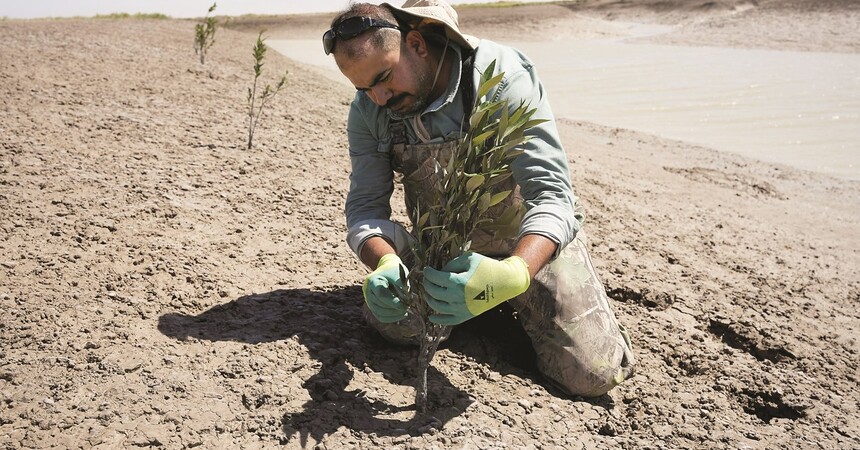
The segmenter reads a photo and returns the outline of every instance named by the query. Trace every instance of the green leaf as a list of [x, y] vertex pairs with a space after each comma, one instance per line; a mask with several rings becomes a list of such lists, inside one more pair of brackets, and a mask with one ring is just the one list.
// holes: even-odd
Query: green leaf
[[483, 227], [483, 229], [490, 231], [494, 231], [497, 238], [504, 238], [516, 236], [519, 230], [519, 228], [524, 212], [522, 204], [514, 207], [505, 208], [504, 212], [489, 225]]
[[470, 208], [463, 208], [457, 215], [460, 223], [468, 223], [469, 219], [471, 218], [472, 212]]
[[505, 107], [506, 108], [502, 108], [502, 112], [499, 120], [498, 131], [499, 135], [497, 137], [497, 144], [500, 137], [504, 135], [508, 127], [509, 114], [509, 110]]
[[452, 153], [446, 164], [444, 168], [444, 170], [448, 171], [449, 175], [452, 172], [457, 162], [457, 152], [452, 152]]
[[450, 243], [450, 247], [449, 254], [452, 255], [459, 255], [460, 253], [460, 246], [457, 242], [453, 241]]
[[505, 190], [507, 191], [502, 191], [497, 193], [493, 195], [489, 203], [489, 207], [492, 207], [506, 199], [511, 193], [513, 191], [509, 190]]
[[476, 146], [481, 146], [486, 140], [494, 134], [497, 133], [493, 130], [490, 130], [479, 135], [472, 139], [472, 145], [478, 147]]
[[484, 113], [479, 121], [473, 126], [473, 130], [481, 130], [487, 127], [490, 122], [491, 118], [497, 113], [499, 109], [503, 107], [505, 103], [503, 100], [499, 102], [490, 102], [482, 103], [480, 107], [475, 111]]
[[423, 214], [419, 219], [416, 225], [417, 228], [421, 229], [426, 223], [430, 215], [429, 211]]
[[516, 150], [511, 150], [505, 153], [506, 158], [508, 158], [512, 160], [521, 155], [525, 153], [525, 149], [514, 149]]
[[513, 175], [509, 172], [501, 174], [492, 176], [487, 184], [488, 189], [489, 188], [495, 186], [508, 179]]
[[541, 124], [550, 121], [547, 119], [532, 119], [525, 123], [524, 128], [529, 129]]
[[478, 91], [477, 98], [482, 98], [494, 87], [500, 83], [506, 73], [502, 72], [485, 82], [481, 85]]
[[507, 143], [514, 141], [522, 142], [524, 138], [524, 132], [526, 131], [523, 127], [519, 126], [520, 127], [512, 127], [508, 129], [503, 137], [503, 142]]
[[[486, 83], [490, 78], [495, 69], [496, 61], [497, 60], [493, 60], [488, 66], [485, 71], [481, 74], [480, 81], [479, 85], [482, 85]], [[477, 98], [480, 99], [480, 96]]]
[[479, 214], [483, 214], [489, 207], [491, 199], [491, 194], [488, 192], [482, 195], [478, 198], [477, 207]]
[[466, 184], [466, 188], [467, 192], [472, 192], [484, 183], [485, 177], [479, 174], [470, 177]]
[[515, 108], [509, 119], [511, 124], [512, 124], [511, 128], [516, 128], [519, 124], [522, 117], [526, 112], [526, 108], [524, 107], [522, 101], [519, 107]]
[[393, 284], [389, 284], [388, 288], [392, 295], [400, 299], [409, 304], [411, 298], [409, 295], [407, 290], [401, 290], [400, 287]]
[[505, 139], [505, 143], [502, 147], [502, 152], [506, 154], [516, 147], [524, 144], [528, 140], [524, 138], [514, 139], [507, 138], [509, 139]]
[[470, 120], [470, 125], [471, 129], [480, 129], [479, 125], [486, 115], [487, 116], [488, 111], [486, 108], [482, 108], [477, 110], [471, 115]]

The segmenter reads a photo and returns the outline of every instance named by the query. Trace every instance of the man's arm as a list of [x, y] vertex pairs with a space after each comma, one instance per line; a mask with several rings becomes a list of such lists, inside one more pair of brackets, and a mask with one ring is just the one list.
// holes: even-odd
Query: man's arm
[[493, 43], [481, 42], [488, 47], [483, 55], [476, 56], [476, 69], [488, 63], [491, 58], [499, 58], [495, 70], [505, 72], [505, 80], [491, 96], [508, 101], [508, 107], [514, 109], [523, 104], [536, 110], [531, 119], [543, 119], [547, 121], [531, 128], [524, 133], [531, 139], [521, 148], [526, 152], [516, 158], [511, 167], [527, 208], [519, 233], [521, 239], [531, 235], [540, 235], [556, 243], [556, 254], [573, 240], [581, 224], [574, 214], [575, 198], [571, 184], [567, 156], [562, 144], [548, 99], [534, 66], [526, 57], [512, 49]]
[[528, 266], [530, 279], [533, 279], [536, 274], [551, 260], [556, 251], [558, 244], [543, 236], [536, 234], [528, 234], [521, 237], [512, 255], [522, 258]]
[[375, 252], [374, 238], [385, 236], [383, 241], [398, 242], [392, 234], [395, 227], [389, 220], [391, 212], [390, 199], [393, 189], [393, 174], [388, 154], [380, 150], [380, 112], [362, 93], [358, 93], [350, 108], [347, 129], [351, 165], [350, 186], [344, 209], [348, 231], [347, 240], [350, 247], [361, 260], [371, 268], [376, 267], [380, 257], [387, 253], [385, 248]]
[[397, 254], [396, 250], [390, 241], [380, 236], [374, 236], [367, 239], [362, 246], [360, 257], [361, 261], [369, 267], [373, 268], [377, 267], [380, 259], [387, 254]]

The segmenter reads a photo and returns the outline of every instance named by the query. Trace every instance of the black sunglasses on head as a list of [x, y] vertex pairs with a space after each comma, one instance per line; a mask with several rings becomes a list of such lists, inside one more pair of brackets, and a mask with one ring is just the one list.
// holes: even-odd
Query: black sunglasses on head
[[391, 28], [399, 30], [400, 28], [396, 25], [384, 20], [358, 16], [346, 19], [332, 27], [332, 28], [324, 33], [322, 40], [325, 53], [327, 55], [331, 54], [334, 49], [337, 39], [344, 40], [353, 39], [371, 28]]

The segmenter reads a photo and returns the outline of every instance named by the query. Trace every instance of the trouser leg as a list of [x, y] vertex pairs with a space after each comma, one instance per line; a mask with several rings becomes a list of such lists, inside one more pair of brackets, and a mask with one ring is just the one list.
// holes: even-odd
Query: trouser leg
[[635, 361], [626, 331], [618, 322], [611, 309], [608, 298], [588, 254], [584, 236], [581, 231], [575, 240], [565, 248], [559, 256], [537, 274], [527, 292], [510, 301], [531, 340], [537, 355], [537, 364], [540, 371], [568, 394], [590, 397], [602, 395], [632, 375]]
[[417, 316], [410, 314], [404, 319], [398, 322], [392, 323], [385, 323], [381, 322], [375, 317], [365, 303], [363, 306], [363, 315], [365, 320], [370, 326], [378, 331], [383, 338], [390, 342], [400, 345], [418, 345], [420, 341], [419, 335], [421, 328], [420, 320]]
[[[422, 325], [419, 317], [411, 313], [403, 320], [393, 323], [384, 323], [379, 321], [373, 314], [365, 304], [363, 307], [363, 315], [365, 320], [370, 326], [378, 331], [383, 338], [390, 342], [400, 345], [419, 345], [421, 336]], [[446, 327], [446, 331], [440, 342], [446, 341], [450, 333], [452, 327]]]

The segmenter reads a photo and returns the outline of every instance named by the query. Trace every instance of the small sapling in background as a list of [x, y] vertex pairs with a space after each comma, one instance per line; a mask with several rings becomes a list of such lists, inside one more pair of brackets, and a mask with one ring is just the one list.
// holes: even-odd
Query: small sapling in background
[[205, 56], [208, 50], [214, 43], [214, 36], [215, 34], [217, 21], [215, 17], [210, 16], [216, 8], [217, 3], [214, 3], [209, 9], [203, 23], [195, 25], [195, 41], [194, 46], [195, 54], [199, 55], [201, 64], [205, 64]]
[[274, 97], [285, 85], [288, 72], [284, 73], [273, 89], [270, 84], [265, 85], [262, 91], [258, 92], [258, 80], [262, 73], [263, 62], [268, 47], [264, 44], [263, 32], [260, 32], [253, 51], [255, 61], [254, 70], [254, 78], [252, 87], [248, 89], [248, 94], [247, 98], [248, 104], [249, 125], [248, 136], [248, 149], [252, 148], [253, 137], [257, 126], [262, 115], [264, 107], [272, 97]]

